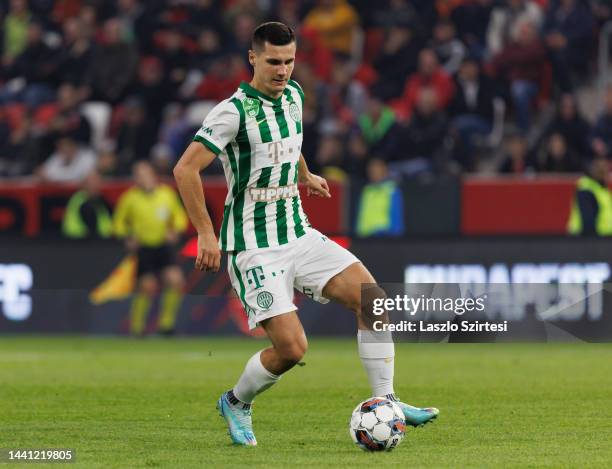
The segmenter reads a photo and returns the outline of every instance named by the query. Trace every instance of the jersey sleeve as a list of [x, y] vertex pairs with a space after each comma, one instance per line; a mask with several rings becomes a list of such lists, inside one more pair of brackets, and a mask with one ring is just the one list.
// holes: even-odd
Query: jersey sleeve
[[240, 116], [236, 107], [230, 103], [225, 101], [220, 103], [211, 110], [204, 120], [203, 124], [194, 137], [193, 140], [201, 143], [209, 149], [216, 155], [222, 152], [225, 147], [235, 138], [238, 132], [240, 120]]

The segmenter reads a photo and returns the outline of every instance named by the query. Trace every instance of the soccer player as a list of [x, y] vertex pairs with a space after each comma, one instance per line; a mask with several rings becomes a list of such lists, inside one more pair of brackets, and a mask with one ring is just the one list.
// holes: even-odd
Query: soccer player
[[[301, 205], [298, 182], [306, 186], [308, 195], [331, 197], [325, 179], [310, 172], [301, 153], [304, 90], [290, 77], [295, 63], [296, 43], [293, 30], [282, 23], [271, 22], [260, 25], [254, 32], [248, 58], [255, 72], [251, 83], [243, 82], [232, 96], [214, 107], [173, 170], [185, 207], [198, 233], [198, 254], [194, 265], [201, 270], [219, 271], [221, 250], [228, 252], [228, 268], [231, 281], [242, 302], [251, 328], [262, 326], [273, 345], [251, 356], [235, 386], [220, 397], [216, 406], [227, 423], [233, 443], [256, 446], [251, 419], [251, 406], [255, 396], [269, 388], [302, 359], [307, 349], [307, 340], [293, 301], [295, 288], [323, 304], [333, 299], [351, 309], [357, 316], [359, 353], [375, 396], [385, 396], [396, 401], [393, 385], [394, 363], [394, 343], [390, 340], [371, 340], [371, 321], [361, 300], [361, 284], [375, 284], [374, 278], [355, 256], [311, 227]], [[218, 156], [222, 161], [229, 189], [218, 243], [207, 211], [199, 172], [208, 166]], [[398, 401], [410, 425], [419, 426], [437, 417], [438, 409], [412, 407]]]
[[174, 246], [187, 227], [187, 217], [175, 190], [167, 185], [158, 183], [154, 168], [148, 161], [139, 161], [133, 167], [133, 175], [136, 185], [120, 196], [114, 215], [114, 233], [121, 238], [125, 238], [128, 251], [137, 253], [137, 290], [133, 297], [130, 310], [130, 331], [132, 335], [138, 336], [144, 333], [147, 315], [157, 290], [157, 276], [159, 275], [165, 287], [161, 300], [161, 308], [156, 331], [163, 335], [172, 335], [175, 331], [176, 316], [182, 302], [183, 296], [184, 277], [175, 257]]

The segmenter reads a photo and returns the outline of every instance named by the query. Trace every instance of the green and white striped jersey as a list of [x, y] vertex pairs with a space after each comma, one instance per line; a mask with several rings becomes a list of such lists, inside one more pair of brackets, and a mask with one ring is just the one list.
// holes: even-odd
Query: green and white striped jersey
[[222, 162], [228, 186], [228, 190], [219, 242], [221, 249], [225, 251], [238, 251], [282, 245], [303, 236], [310, 227], [302, 207], [298, 187], [298, 166], [302, 142], [302, 113], [304, 96], [301, 87], [291, 79], [279, 99], [268, 97], [244, 82], [230, 98], [221, 102], [210, 111], [194, 138], [219, 156]]

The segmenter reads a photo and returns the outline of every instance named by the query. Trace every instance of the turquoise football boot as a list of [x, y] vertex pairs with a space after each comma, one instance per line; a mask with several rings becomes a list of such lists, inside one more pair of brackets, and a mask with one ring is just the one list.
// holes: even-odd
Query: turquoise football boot
[[220, 415], [226, 420], [228, 427], [228, 432], [234, 444], [249, 446], [256, 446], [257, 442], [252, 427], [251, 410], [250, 406], [247, 408], [243, 408], [242, 404], [233, 405], [229, 400], [227, 391], [218, 400], [216, 407]]
[[398, 401], [397, 403], [403, 412], [405, 417], [406, 423], [414, 427], [421, 426], [433, 421], [437, 418], [439, 414], [439, 410], [433, 407], [425, 408], [418, 408]]

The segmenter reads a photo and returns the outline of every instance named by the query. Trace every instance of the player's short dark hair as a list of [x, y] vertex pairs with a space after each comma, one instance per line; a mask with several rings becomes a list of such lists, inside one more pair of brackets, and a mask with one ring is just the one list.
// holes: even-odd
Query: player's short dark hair
[[252, 49], [256, 51], [262, 50], [267, 42], [272, 45], [279, 46], [290, 44], [296, 40], [295, 34], [292, 28], [280, 22], [266, 22], [257, 27], [253, 33], [252, 40]]

